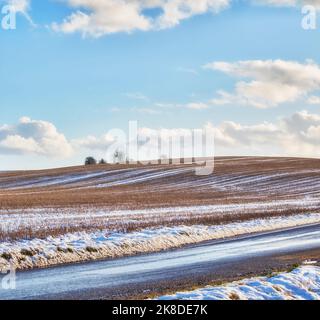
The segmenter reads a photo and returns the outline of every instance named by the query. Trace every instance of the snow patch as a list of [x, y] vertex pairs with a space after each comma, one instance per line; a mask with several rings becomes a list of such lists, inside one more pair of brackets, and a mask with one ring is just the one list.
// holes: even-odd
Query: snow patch
[[199, 218], [213, 215], [216, 217], [223, 215], [228, 215], [232, 216], [252, 213], [261, 215], [261, 219], [267, 217], [270, 212], [278, 211], [280, 216], [282, 210], [295, 210], [306, 209], [310, 212], [316, 211], [319, 206], [319, 199], [310, 198], [306, 198], [300, 199], [293, 199], [273, 201], [257, 202], [252, 202], [240, 204], [220, 204], [214, 205], [180, 206], [174, 207], [154, 208], [131, 210], [117, 210], [94, 208], [82, 208], [81, 210], [72, 208], [34, 208], [26, 209], [22, 211], [13, 209], [6, 210], [0, 209], [1, 222], [0, 225], [0, 233], [5, 234], [21, 230], [49, 230], [58, 229], [62, 227], [74, 228], [83, 227], [91, 228], [96, 225], [95, 229], [100, 229], [119, 222], [124, 223], [134, 221], [138, 224], [140, 221], [153, 223], [161, 216], [163, 223], [173, 220], [178, 221], [192, 217], [198, 216]]
[[188, 292], [179, 292], [173, 295], [162, 296], [157, 299], [162, 300], [320, 300], [320, 267], [316, 266], [302, 266], [290, 272], [278, 274], [269, 278], [267, 277], [258, 277], [239, 281], [220, 286], [211, 286]]

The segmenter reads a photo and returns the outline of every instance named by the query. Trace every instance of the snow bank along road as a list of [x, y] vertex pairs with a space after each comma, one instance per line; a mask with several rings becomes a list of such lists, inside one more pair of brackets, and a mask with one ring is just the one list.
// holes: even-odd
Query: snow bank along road
[[[223, 285], [224, 286], [208, 286], [192, 291], [179, 292], [173, 295], [159, 297], [158, 300], [244, 300], [320, 300], [320, 266], [312, 266], [304, 265], [290, 272], [282, 273], [269, 277], [256, 277], [235, 282]], [[311, 261], [312, 264], [318, 263], [315, 261]], [[310, 264], [308, 260], [306, 264]]]
[[62, 264], [121, 257], [138, 254], [156, 252], [181, 247], [190, 244], [200, 243], [205, 241], [229, 238], [242, 235], [272, 231], [276, 229], [286, 229], [295, 227], [320, 223], [320, 213], [304, 214], [293, 215], [286, 217], [278, 216], [280, 217], [265, 218], [209, 226], [203, 225], [148, 228], [132, 232], [111, 232], [107, 229], [93, 232], [81, 232], [71, 233], [55, 237], [51, 236], [43, 239], [22, 239], [14, 241], [8, 241], [0, 242], [0, 269], [7, 269], [13, 267], [20, 270], [24, 269], [41, 268]]
[[241, 239], [226, 240], [218, 242], [208, 242], [181, 249], [153, 254], [129, 257], [120, 259], [65, 266], [47, 269], [18, 272], [16, 290], [0, 290], [0, 299], [68, 298], [73, 299], [104, 298], [114, 298], [126, 295], [134, 295], [138, 292], [152, 292], [155, 286], [159, 288], [162, 282], [172, 283], [188, 278], [197, 281], [197, 277], [206, 275], [212, 278], [217, 271], [235, 268], [238, 263], [248, 263], [252, 266], [251, 262], [254, 257], [255, 262], [267, 256], [269, 261], [272, 256], [279, 254], [291, 255], [295, 252], [311, 250], [320, 248], [320, 224], [311, 226], [302, 227], [281, 231], [246, 237]]

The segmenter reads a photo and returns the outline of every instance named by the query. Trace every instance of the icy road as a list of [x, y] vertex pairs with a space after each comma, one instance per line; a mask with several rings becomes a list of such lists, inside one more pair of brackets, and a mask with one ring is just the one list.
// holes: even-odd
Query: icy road
[[[230, 270], [240, 263], [252, 264], [252, 262], [282, 254], [292, 254], [298, 252], [320, 248], [320, 225], [313, 225], [286, 230], [228, 240], [213, 241], [180, 249], [153, 254], [129, 257], [119, 259], [56, 267], [47, 269], [17, 272], [16, 289], [12, 290], [0, 289], [0, 299], [99, 299], [136, 296], [143, 293], [147, 294], [161, 284], [162, 288], [169, 289], [174, 281], [186, 279], [198, 279], [206, 274], [208, 279], [219, 270]], [[163, 283], [168, 283], [166, 288]]]

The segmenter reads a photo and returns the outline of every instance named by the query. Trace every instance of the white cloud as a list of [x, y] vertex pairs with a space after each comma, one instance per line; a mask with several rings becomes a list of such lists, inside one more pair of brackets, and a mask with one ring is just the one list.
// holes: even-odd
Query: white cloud
[[308, 157], [320, 157], [320, 115], [308, 113], [307, 111], [301, 111], [294, 114], [290, 117], [285, 118], [275, 123], [265, 123], [246, 126], [232, 122], [224, 122], [215, 129], [216, 141], [217, 146], [221, 148], [226, 152], [230, 152], [236, 155], [241, 149], [241, 154], [246, 155], [254, 152], [254, 155], [282, 155]]
[[202, 110], [207, 109], [210, 107], [207, 104], [203, 103], [199, 102], [201, 103], [190, 103], [185, 105], [186, 108], [194, 110]]
[[129, 110], [132, 112], [136, 112], [141, 114], [150, 115], [157, 115], [162, 113], [162, 111], [154, 108], [147, 107], [143, 108], [145, 107], [134, 107]]
[[180, 72], [194, 75], [198, 75], [198, 74], [197, 70], [190, 68], [179, 67], [178, 69], [177, 67], [177, 71]]
[[163, 10], [163, 14], [159, 17], [155, 23], [160, 28], [169, 28], [178, 25], [181, 21], [189, 18], [195, 15], [203, 14], [209, 12], [214, 13], [218, 13], [229, 6], [230, 2], [229, 0], [196, 0], [198, 1], [190, 0], [162, 0], [154, 1], [146, 1], [150, 4], [154, 3]]
[[[206, 128], [207, 132], [215, 136], [215, 145], [216, 155], [232, 155], [289, 156], [312, 157], [320, 157], [320, 115], [308, 113], [307, 111], [301, 111], [293, 114], [292, 116], [284, 118], [274, 123], [266, 122], [256, 124], [246, 125], [230, 121], [225, 121], [215, 127], [209, 123], [205, 125], [202, 129]], [[182, 136], [186, 138], [191, 143], [192, 130], [184, 128], [162, 129], [159, 130], [145, 127], [138, 130], [139, 139], [138, 137], [140, 159], [155, 159], [159, 152], [158, 147], [158, 136], [161, 131], [163, 146], [168, 148], [169, 138], [178, 139]], [[108, 148], [117, 140], [114, 136], [111, 135], [99, 138], [92, 137], [85, 139], [79, 145], [88, 149], [100, 150], [107, 152]], [[184, 149], [185, 156], [192, 154], [192, 150], [191, 145], [185, 144]]]
[[[270, 155], [316, 157], [320, 157], [320, 115], [310, 113], [306, 111], [301, 111], [273, 123], [268, 122], [246, 125], [230, 121], [225, 121], [215, 127], [209, 123], [204, 126], [215, 138], [215, 142], [217, 155]], [[24, 117], [15, 125], [5, 125], [0, 128], [0, 155], [18, 155], [27, 154], [61, 158], [71, 156], [74, 149], [78, 152], [83, 149], [108, 153], [110, 147], [121, 145], [125, 148], [125, 134], [118, 131], [111, 131], [107, 134], [97, 137], [93, 135], [80, 139], [76, 139], [69, 143], [63, 134], [59, 133], [54, 125], [48, 122]], [[139, 137], [138, 142], [141, 159], [152, 159], [154, 154], [158, 153], [157, 142], [159, 130], [143, 127], [138, 130]], [[161, 135], [167, 143], [170, 137], [177, 140], [182, 136], [190, 138], [192, 130], [185, 128], [175, 128], [171, 129], [161, 129]], [[191, 146], [185, 145], [185, 155], [191, 154]]]
[[117, 141], [116, 137], [110, 134], [106, 134], [100, 137], [96, 137], [92, 135], [85, 137], [87, 138], [73, 140], [72, 143], [75, 147], [80, 148], [85, 148], [91, 150], [107, 150], [111, 145]]
[[307, 103], [314, 105], [320, 104], [320, 96], [311, 96], [307, 99]]
[[[216, 13], [229, 6], [229, 0], [128, 0], [64, 0], [68, 5], [76, 10], [61, 23], [52, 23], [52, 29], [59, 32], [69, 33], [80, 32], [84, 36], [99, 37], [108, 34], [120, 32], [131, 32], [137, 30], [143, 31], [152, 30], [164, 29], [176, 26], [183, 20], [187, 19], [195, 15], [199, 15], [207, 12]], [[151, 17], [146, 14], [146, 10], [159, 9], [161, 13], [156, 17]]]
[[217, 137], [217, 144], [221, 146], [226, 146], [227, 143], [230, 147], [234, 146], [237, 147], [242, 146], [249, 147], [256, 144], [264, 144], [274, 142], [273, 139], [280, 136], [282, 132], [277, 126], [271, 123], [264, 123], [253, 125], [243, 125], [230, 121], [225, 121], [219, 126], [214, 130]]
[[7, 0], [7, 3], [14, 8], [15, 11], [18, 12], [24, 13], [28, 12], [30, 5], [30, 0]]
[[[61, 22], [52, 22], [51, 29], [57, 32], [69, 33], [80, 32], [83, 36], [100, 37], [104, 35], [121, 32], [125, 32], [129, 33], [138, 30], [142, 31], [168, 29], [179, 25], [182, 21], [197, 15], [201, 15], [207, 13], [216, 14], [231, 6], [232, 0], [127, 0], [59, 0], [75, 10]], [[273, 6], [278, 7], [299, 7], [306, 4], [313, 5], [318, 8], [320, 5], [320, 0], [251, 0], [250, 2], [257, 5]], [[31, 0], [0, 0], [8, 3], [16, 8], [16, 12], [23, 14], [32, 26], [36, 26], [33, 21], [29, 13]], [[154, 17], [147, 14], [147, 10], [158, 9], [160, 13]], [[191, 73], [196, 74], [193, 70]]]
[[[246, 125], [230, 121], [225, 121], [215, 127], [209, 123], [204, 126], [215, 138], [216, 155], [248, 155], [320, 157], [320, 115], [302, 111], [273, 123], [268, 122]], [[126, 135], [117, 131], [111, 131], [107, 134], [97, 137], [92, 135], [81, 139], [72, 140], [71, 145], [63, 134], [59, 133], [54, 125], [48, 122], [24, 117], [15, 125], [4, 125], [0, 127], [0, 155], [34, 155], [61, 158], [72, 156], [73, 150], [82, 150], [103, 151], [106, 156], [115, 144], [125, 149], [126, 140], [122, 137]], [[138, 140], [140, 159], [153, 159], [158, 152], [158, 130], [151, 128], [140, 128], [138, 132], [139, 136]], [[161, 129], [164, 145], [168, 147], [169, 138], [178, 139], [182, 136], [187, 137], [187, 141], [191, 141], [191, 130], [184, 128], [175, 128], [171, 129]], [[185, 144], [184, 149], [184, 156], [192, 155], [191, 145]], [[173, 152], [172, 157], [180, 155]]]
[[300, 7], [306, 5], [312, 5], [318, 8], [320, 7], [320, 1], [318, 0], [253, 0], [251, 1], [253, 4], [270, 6], [279, 7]]
[[292, 7], [297, 6], [300, 1], [301, 4], [301, 1], [295, 0], [252, 0], [252, 3], [260, 5], [274, 6], [279, 7]]
[[287, 137], [284, 137], [283, 142], [288, 150], [293, 153], [297, 153], [301, 154], [305, 156], [318, 157], [320, 156], [320, 115], [316, 114], [311, 114], [305, 111], [295, 113], [292, 117], [283, 120], [284, 129], [287, 133]]
[[14, 10], [16, 13], [20, 13], [21, 14], [28, 20], [30, 24], [34, 27], [36, 26], [31, 17], [29, 13], [30, 9], [31, 0], [6, 0], [7, 4], [11, 6]]
[[252, 106], [258, 108], [266, 108], [275, 107], [284, 103], [294, 102], [310, 93], [320, 89], [320, 69], [318, 65], [311, 61], [307, 61], [304, 63], [299, 63], [294, 61], [274, 60], [251, 60], [247, 61], [241, 61], [233, 63], [223, 62], [214, 62], [207, 65], [203, 68], [220, 71], [230, 76], [242, 79], [235, 84], [235, 90], [232, 94], [221, 90], [217, 92], [218, 96], [212, 100], [212, 104], [235, 104]]
[[149, 99], [148, 97], [143, 94], [139, 92], [128, 92], [130, 93], [126, 93], [125, 96], [131, 99], [136, 100], [148, 101]]
[[[320, 0], [306, 0], [302, 1], [302, 3], [304, 5], [311, 5], [317, 8], [318, 10], [320, 7]], [[299, 0], [295, 1], [298, 3], [296, 4], [297, 6], [301, 5], [301, 2], [301, 1], [297, 1]]]
[[184, 104], [166, 103], [157, 103], [156, 102], [155, 107], [158, 107], [160, 109], [181, 109], [200, 110], [204, 110], [209, 108], [210, 107], [207, 103], [199, 102], [191, 102], [189, 103]]
[[70, 156], [73, 152], [72, 148], [63, 134], [59, 133], [54, 125], [49, 122], [38, 120], [32, 120], [26, 116], [20, 119], [18, 124], [10, 126], [6, 125], [0, 127], [0, 154], [33, 154], [51, 157], [61, 158]]
[[[302, 111], [294, 114], [292, 117], [284, 119], [283, 122], [287, 131], [290, 133], [295, 135], [301, 138], [308, 136], [307, 132], [312, 128], [320, 126], [320, 115], [308, 113], [307, 111]], [[318, 140], [319, 144], [320, 144], [320, 139]]]
[[[53, 30], [67, 33], [80, 32], [85, 36], [99, 37], [105, 34], [110, 34], [120, 32], [130, 32], [136, 30], [146, 30], [150, 29], [150, 20], [146, 17], [142, 15], [139, 3], [135, 1], [109, 0], [67, 0], [68, 5], [74, 8], [79, 8], [79, 10], [73, 13], [60, 24], [54, 23], [52, 26]], [[81, 9], [85, 9], [82, 12]]]

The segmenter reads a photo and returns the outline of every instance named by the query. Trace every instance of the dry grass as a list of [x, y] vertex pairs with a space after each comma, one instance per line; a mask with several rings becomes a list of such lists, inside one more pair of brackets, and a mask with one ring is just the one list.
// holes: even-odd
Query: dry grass
[[108, 216], [100, 218], [89, 218], [84, 221], [79, 223], [72, 217], [74, 213], [70, 212], [70, 217], [63, 218], [63, 224], [47, 226], [45, 221], [40, 227], [31, 226], [27, 227], [23, 225], [12, 230], [0, 230], [0, 241], [20, 239], [45, 238], [49, 236], [58, 236], [63, 234], [83, 231], [88, 232], [107, 229], [111, 232], [131, 232], [159, 226], [166, 227], [173, 227], [179, 225], [184, 225], [188, 226], [197, 225], [216, 225], [253, 220], [261, 218], [268, 218], [282, 216], [290, 216], [310, 212], [309, 208], [295, 208], [294, 210], [289, 207], [275, 207], [270, 210], [256, 209], [246, 212], [244, 209], [237, 212], [228, 211], [230, 212], [218, 213], [213, 211], [205, 214], [187, 213], [150, 214], [150, 215], [137, 214], [132, 217], [115, 216], [110, 218]]

